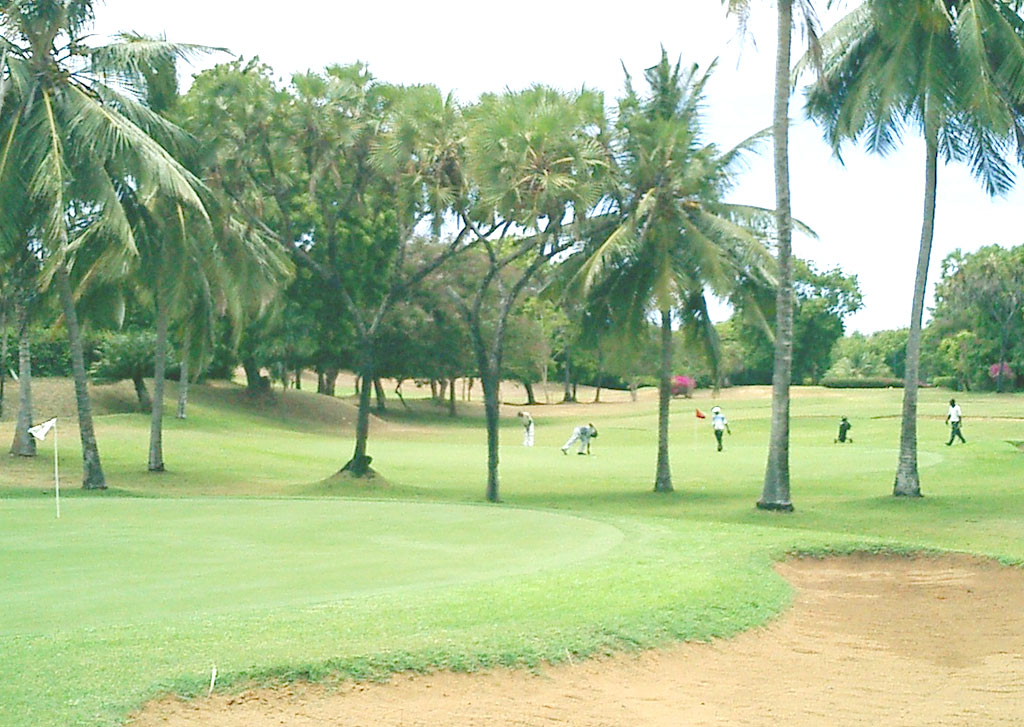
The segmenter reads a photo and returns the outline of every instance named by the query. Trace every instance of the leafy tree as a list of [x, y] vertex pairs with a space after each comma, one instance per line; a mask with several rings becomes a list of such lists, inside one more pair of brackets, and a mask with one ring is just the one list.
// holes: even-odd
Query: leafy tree
[[[845, 275], [838, 267], [821, 272], [810, 262], [794, 258], [795, 267], [794, 280], [795, 300], [792, 372], [794, 380], [817, 382], [832, 364], [832, 349], [845, 332], [845, 318], [862, 308], [862, 298], [856, 276]], [[738, 378], [750, 383], [766, 383], [771, 380], [774, 345], [771, 338], [762, 328], [739, 320], [739, 342], [744, 351], [745, 368]]]
[[1005, 157], [1013, 139], [1024, 139], [1019, 111], [1024, 101], [1024, 76], [1019, 71], [1024, 64], [1024, 23], [1016, 12], [1018, 3], [990, 0], [867, 0], [822, 37], [824, 73], [807, 95], [807, 112], [822, 124], [826, 136], [838, 154], [844, 141], [864, 139], [869, 150], [883, 155], [895, 147], [908, 126], [922, 133], [926, 146], [924, 211], [907, 352], [899, 462], [894, 485], [894, 496], [920, 496], [916, 430], [922, 320], [935, 217], [938, 162], [940, 151], [945, 161], [966, 161], [989, 194], [1004, 194], [1013, 183], [1013, 173]]
[[[1024, 245], [1008, 249], [992, 244], [967, 255], [958, 249], [943, 260], [941, 278], [936, 287], [936, 305], [933, 324], [945, 330], [959, 330], [970, 333], [974, 338], [974, 351], [989, 359], [984, 364], [1003, 364], [1018, 356], [1024, 356], [1024, 286]], [[1003, 392], [1005, 366], [996, 366], [996, 391]], [[960, 372], [966, 378], [967, 372]]]
[[142, 68], [156, 58], [187, 55], [191, 47], [160, 42], [137, 44], [118, 41], [94, 48], [87, 43], [87, 31], [94, 14], [91, 0], [12, 0], [0, 4], [0, 32], [3, 48], [0, 66], [4, 104], [0, 108], [0, 197], [6, 201], [28, 194], [27, 219], [0, 218], [0, 225], [14, 224], [31, 229], [47, 261], [46, 282], [54, 281], [60, 296], [71, 349], [83, 455], [83, 488], [106, 488], [94, 432], [79, 325], [70, 275], [82, 248], [93, 245], [119, 249], [129, 256], [136, 253], [136, 239], [124, 205], [125, 195], [144, 186], [188, 208], [202, 211], [198, 181], [164, 148], [181, 133], [120, 88], [139, 83]]
[[596, 305], [605, 306], [622, 329], [642, 330], [651, 314], [657, 314], [660, 327], [659, 410], [658, 453], [654, 489], [658, 492], [672, 492], [668, 445], [674, 327], [681, 326], [701, 341], [717, 362], [719, 341], [708, 312], [707, 294], [733, 300], [740, 309], [753, 311], [754, 290], [769, 284], [771, 261], [762, 236], [771, 225], [770, 212], [722, 201], [736, 181], [739, 167], [753, 140], [725, 153], [703, 141], [703, 103], [708, 74], [699, 75], [696, 65], [683, 72], [681, 64], [671, 65], [663, 49], [660, 62], [644, 72], [650, 92], [642, 96], [635, 91], [628, 74], [624, 99], [620, 99], [615, 145], [619, 161], [614, 208], [605, 216], [615, 224], [613, 230], [587, 251], [578, 278]]
[[887, 363], [882, 351], [874, 342], [875, 335], [868, 337], [861, 333], [854, 333], [837, 341], [832, 352], [833, 363], [825, 375], [830, 378], [873, 378], [894, 376], [893, 370]]

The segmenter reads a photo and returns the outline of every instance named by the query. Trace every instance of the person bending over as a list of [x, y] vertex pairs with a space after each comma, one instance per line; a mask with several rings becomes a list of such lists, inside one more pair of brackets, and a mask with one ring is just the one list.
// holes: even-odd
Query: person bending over
[[586, 425], [577, 426], [569, 439], [561, 448], [562, 453], [566, 454], [571, 445], [575, 442], [579, 442], [577, 455], [590, 454], [590, 441], [598, 436], [597, 430], [591, 422]]

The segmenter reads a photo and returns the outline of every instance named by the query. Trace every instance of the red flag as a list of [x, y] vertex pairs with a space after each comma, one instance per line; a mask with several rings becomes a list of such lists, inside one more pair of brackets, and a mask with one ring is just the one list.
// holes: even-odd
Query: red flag
[[705, 419], [706, 415], [702, 412], [698, 409], [696, 409], [696, 417], [700, 419]]

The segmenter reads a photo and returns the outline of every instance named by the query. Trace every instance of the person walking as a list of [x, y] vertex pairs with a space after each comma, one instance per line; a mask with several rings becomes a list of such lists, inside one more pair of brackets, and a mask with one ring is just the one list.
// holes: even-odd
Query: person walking
[[951, 432], [949, 440], [946, 445], [951, 447], [955, 438], [959, 438], [962, 443], [967, 444], [961, 432], [962, 420], [962, 412], [960, 406], [956, 404], [955, 399], [950, 399], [948, 412], [945, 422], [951, 426]]
[[575, 442], [579, 442], [577, 455], [590, 455], [590, 440], [598, 436], [597, 430], [591, 422], [586, 425], [577, 426], [569, 439], [561, 448], [562, 453], [566, 454], [571, 445]]
[[712, 425], [717, 443], [717, 451], [723, 451], [723, 432], [732, 433], [727, 420], [723, 414], [720, 407], [716, 406], [711, 409], [712, 417]]
[[523, 447], [534, 447], [534, 421], [532, 417], [528, 412], [520, 411], [517, 415], [521, 421], [524, 428], [524, 432]]

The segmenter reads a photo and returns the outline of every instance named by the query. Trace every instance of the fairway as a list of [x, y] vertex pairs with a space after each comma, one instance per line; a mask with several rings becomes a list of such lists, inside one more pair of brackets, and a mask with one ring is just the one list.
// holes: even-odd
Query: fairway
[[[68, 482], [60, 521], [54, 518], [48, 443], [35, 460], [4, 460], [0, 481], [0, 563], [0, 648], [8, 677], [0, 686], [0, 726], [115, 726], [143, 702], [163, 694], [204, 695], [216, 665], [218, 692], [252, 684], [378, 678], [397, 671], [529, 666], [732, 635], [771, 620], [789, 605], [793, 591], [771, 567], [790, 552], [964, 551], [1019, 564], [1024, 561], [1024, 456], [1005, 440], [1024, 439], [1023, 396], [965, 395], [966, 427], [969, 445], [946, 448], [941, 416], [922, 417], [920, 458], [926, 498], [909, 500], [890, 497], [900, 392], [797, 389], [793, 408], [792, 455], [796, 513], [781, 517], [753, 509], [764, 467], [768, 399], [764, 388], [726, 390], [716, 399], [729, 416], [733, 432], [718, 454], [708, 426], [694, 419], [694, 407], [710, 408], [710, 394], [673, 402], [671, 447], [676, 493], [652, 494], [656, 411], [649, 393], [636, 403], [607, 394], [610, 404], [536, 407], [537, 447], [523, 448], [514, 407], [506, 407], [501, 455], [503, 505], [483, 504], [485, 446], [479, 404], [461, 404], [461, 415], [450, 420], [424, 400], [377, 423], [370, 447], [384, 480], [363, 484], [328, 478], [351, 449], [343, 424], [332, 430], [327, 412], [314, 430], [304, 430], [299, 417], [253, 417], [229, 391], [200, 388], [188, 420], [167, 422], [168, 473], [147, 476], [141, 469], [147, 426], [145, 417], [123, 414], [97, 418], [112, 492], [88, 496]], [[563, 456], [558, 448], [579, 422], [594, 421], [601, 433], [590, 457]], [[831, 444], [840, 412], [854, 423], [855, 445]], [[60, 451], [64, 473], [74, 472], [78, 455], [73, 441]], [[924, 391], [922, 411], [942, 411], [942, 391]], [[312, 393], [278, 393], [298, 412]]]

